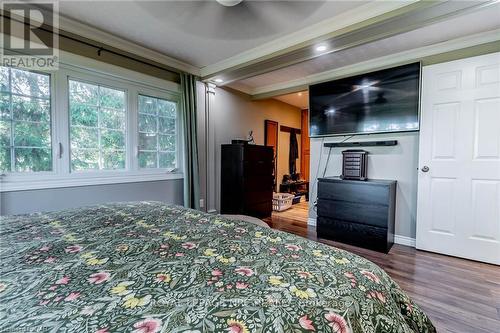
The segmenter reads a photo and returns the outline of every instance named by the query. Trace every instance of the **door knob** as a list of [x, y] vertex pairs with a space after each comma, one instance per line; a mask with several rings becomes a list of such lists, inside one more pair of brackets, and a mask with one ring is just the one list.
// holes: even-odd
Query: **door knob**
[[428, 172], [430, 170], [428, 166], [423, 166], [421, 169], [422, 172]]

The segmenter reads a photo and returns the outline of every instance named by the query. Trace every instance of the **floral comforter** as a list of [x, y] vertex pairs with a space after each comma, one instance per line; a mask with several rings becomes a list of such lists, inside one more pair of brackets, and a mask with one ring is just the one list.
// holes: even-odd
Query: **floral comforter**
[[257, 332], [436, 332], [429, 319], [392, 280], [386, 273], [374, 264], [351, 253], [289, 234], [183, 208], [154, 202], [140, 202], [102, 205], [53, 213], [2, 217], [0, 223], [0, 332], [125, 332], [144, 333], [167, 332], [227, 332], [234, 333]]

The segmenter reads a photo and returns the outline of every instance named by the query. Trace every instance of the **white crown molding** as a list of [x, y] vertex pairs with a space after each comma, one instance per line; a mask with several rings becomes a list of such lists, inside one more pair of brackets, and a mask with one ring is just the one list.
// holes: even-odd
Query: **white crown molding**
[[249, 92], [252, 96], [261, 95], [268, 97], [272, 97], [274, 91], [278, 96], [283, 91], [293, 92], [292, 89], [302, 90], [309, 85], [312, 84], [356, 74], [389, 66], [401, 63], [420, 60], [422, 58], [487, 43], [500, 40], [500, 29], [493, 30], [451, 40], [431, 45], [405, 51], [381, 57], [323, 72], [310, 75], [303, 78], [275, 84], [260, 87], [253, 89]]
[[225, 59], [219, 62], [203, 67], [200, 73], [202, 77], [208, 76], [232, 67], [258, 59], [297, 45], [305, 42], [310, 41], [344, 28], [373, 18], [401, 8], [419, 1], [420, 0], [403, 0], [401, 1], [374, 1], [356, 8], [352, 9], [328, 19], [315, 24], [267, 43], [265, 43], [260, 46], [243, 52], [237, 55]]

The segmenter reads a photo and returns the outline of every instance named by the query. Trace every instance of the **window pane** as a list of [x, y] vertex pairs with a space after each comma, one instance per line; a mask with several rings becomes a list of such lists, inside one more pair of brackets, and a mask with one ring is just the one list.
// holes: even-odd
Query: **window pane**
[[0, 66], [0, 169], [5, 172], [17, 172], [48, 171], [52, 170], [51, 123], [50, 75]]
[[24, 120], [36, 122], [50, 122], [50, 102], [45, 99], [32, 98], [28, 97], [16, 96], [12, 96], [12, 107], [13, 111], [12, 113], [14, 120]]
[[0, 67], [0, 91], [10, 91], [10, 90], [9, 69], [6, 67]]
[[10, 148], [2, 147], [0, 145], [0, 170], [3, 172], [9, 172], [11, 168], [11, 158], [10, 154], [11, 150]]
[[98, 148], [99, 144], [98, 143], [99, 140], [98, 135], [98, 128], [78, 127], [72, 127], [70, 135], [71, 135], [71, 144], [72, 148]]
[[176, 149], [176, 143], [175, 139], [176, 139], [174, 135], [160, 135], [159, 138], [159, 149], [162, 151], [175, 151]]
[[99, 87], [100, 105], [102, 107], [107, 107], [111, 108], [122, 109], [124, 108], [125, 100], [125, 95], [124, 91], [117, 90], [103, 87]]
[[111, 149], [109, 148], [117, 149], [124, 148], [125, 146], [125, 140], [124, 133], [123, 131], [111, 130], [101, 130], [101, 147], [104, 147], [104, 149]]
[[98, 105], [98, 86], [81, 82], [69, 80], [69, 90], [70, 104], [77, 103], [84, 103], [96, 106]]
[[102, 127], [108, 128], [111, 129], [120, 129], [124, 130], [125, 124], [125, 115], [123, 111], [122, 110], [110, 109], [102, 109], [101, 116], [101, 121]]
[[104, 151], [102, 155], [103, 163], [105, 169], [121, 169], [125, 168], [125, 151], [121, 151], [107, 150], [109, 151]]
[[3, 118], [11, 118], [10, 109], [11, 109], [10, 96], [9, 94], [1, 93], [0, 96], [0, 119]]
[[176, 159], [177, 111], [177, 107], [176, 103], [163, 99], [147, 96], [139, 95], [139, 101], [138, 105], [139, 109], [139, 166], [142, 168], [165, 168], [172, 169], [176, 167]]
[[151, 115], [149, 115], [139, 114], [139, 131], [142, 132], [156, 133], [157, 131], [157, 121], [158, 117]]
[[162, 168], [175, 168], [176, 163], [175, 162], [175, 153], [167, 152], [169, 153], [160, 153], [159, 156], [159, 167]]
[[71, 114], [71, 130], [70, 135], [71, 145], [74, 151], [72, 155], [72, 170], [98, 169], [125, 169], [126, 152], [125, 127], [126, 123], [125, 110], [126, 97], [124, 91], [87, 83], [70, 80], [70, 94], [69, 98]]
[[23, 70], [13, 69], [12, 67], [11, 72], [11, 79], [12, 93], [17, 94], [28, 96], [37, 97], [50, 98], [50, 78], [49, 76]]
[[10, 144], [11, 130], [11, 122], [9, 121], [0, 121], [0, 147], [10, 147], [11, 143]]
[[157, 153], [155, 152], [139, 152], [139, 164], [140, 168], [157, 168]]
[[14, 146], [31, 147], [37, 147], [41, 148], [46, 147], [50, 147], [50, 131], [49, 124], [45, 123], [21, 122], [14, 122]]
[[164, 100], [159, 100], [158, 103], [158, 107], [159, 115], [172, 118], [176, 118], [176, 104], [172, 102]]
[[139, 133], [139, 149], [142, 150], [157, 150], [157, 136], [156, 134], [144, 133]]
[[176, 120], [172, 118], [169, 118], [159, 117], [159, 131], [160, 133], [169, 134], [174, 134], [176, 130]]
[[139, 96], [139, 112], [143, 113], [154, 114], [156, 115], [157, 111], [156, 106], [157, 99], [151, 97], [140, 95]]
[[14, 148], [15, 156], [15, 171], [19, 172], [34, 171], [47, 171], [51, 170], [51, 149], [35, 148]]
[[98, 127], [98, 108], [90, 105], [74, 103], [70, 105], [71, 125], [77, 125], [93, 127]]
[[71, 149], [71, 154], [72, 170], [82, 170], [95, 169], [95, 170], [99, 169], [99, 151], [96, 149]]

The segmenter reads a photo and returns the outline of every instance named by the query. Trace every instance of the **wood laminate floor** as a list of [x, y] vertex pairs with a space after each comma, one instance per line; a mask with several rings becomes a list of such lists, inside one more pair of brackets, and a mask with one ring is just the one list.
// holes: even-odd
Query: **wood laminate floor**
[[409, 247], [395, 244], [388, 254], [381, 253], [322, 239], [317, 239], [314, 227], [308, 227], [307, 223], [308, 211], [308, 202], [303, 202], [284, 212], [273, 212], [272, 217], [265, 220], [271, 227], [288, 232], [346, 250], [364, 257], [382, 267], [412, 298], [429, 316], [439, 332], [468, 333], [500, 333], [500, 267], [458, 258], [422, 251]]

